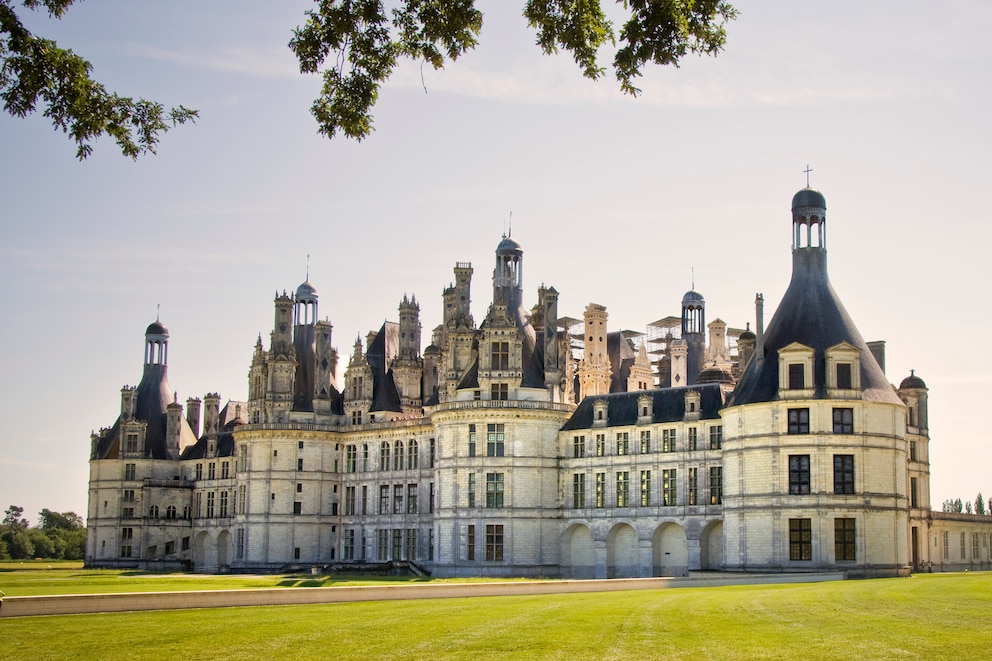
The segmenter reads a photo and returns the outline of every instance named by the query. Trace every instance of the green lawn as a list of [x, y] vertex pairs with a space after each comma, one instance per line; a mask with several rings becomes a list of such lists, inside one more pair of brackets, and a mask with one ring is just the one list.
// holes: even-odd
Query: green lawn
[[986, 621], [992, 602], [992, 573], [944, 574], [907, 578], [764, 586], [746, 586], [587, 594], [362, 603], [144, 613], [0, 619], [0, 659], [155, 659], [172, 658], [221, 659], [482, 659], [784, 659], [985, 659], [992, 656], [992, 629]]

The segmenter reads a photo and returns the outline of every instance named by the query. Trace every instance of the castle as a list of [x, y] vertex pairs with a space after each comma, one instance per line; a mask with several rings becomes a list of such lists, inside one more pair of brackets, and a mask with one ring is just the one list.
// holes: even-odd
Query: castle
[[821, 193], [805, 187], [792, 198], [792, 282], [765, 330], [762, 295], [755, 302], [755, 329], [733, 329], [720, 319], [705, 324], [705, 299], [693, 290], [683, 296], [681, 314], [649, 323], [647, 334], [608, 330], [607, 308], [589, 303], [581, 320], [559, 315], [557, 290], [541, 286], [534, 307], [524, 307], [523, 249], [507, 236], [496, 248], [491, 303], [478, 325], [470, 310], [473, 267], [457, 262], [452, 285], [443, 291], [443, 320], [423, 350], [417, 298], [402, 297], [397, 319], [355, 343], [338, 391], [339, 353], [332, 347], [330, 322], [318, 319], [318, 293], [309, 281], [274, 298], [274, 324], [267, 346], [259, 336], [249, 368], [247, 401], [223, 401], [216, 392], [180, 405], [167, 379], [169, 330], [157, 320], [145, 330], [144, 372], [138, 387], [123, 387], [119, 419], [91, 437], [86, 565], [210, 571], [271, 571], [297, 566], [357, 568], [391, 563], [439, 576], [536, 576], [590, 578], [685, 575], [692, 570], [769, 571], [845, 570], [851, 576], [901, 576], [911, 571], [989, 568], [992, 525], [979, 518], [933, 512], [930, 506], [926, 384], [912, 373], [895, 388], [884, 374], [884, 343], [865, 342], [828, 281], [826, 254], [826, 201]]

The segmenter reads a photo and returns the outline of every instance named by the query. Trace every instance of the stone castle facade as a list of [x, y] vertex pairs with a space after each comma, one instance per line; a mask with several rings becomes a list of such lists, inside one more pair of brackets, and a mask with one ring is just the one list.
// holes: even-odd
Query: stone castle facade
[[443, 321], [423, 350], [419, 301], [404, 296], [395, 321], [356, 341], [338, 390], [339, 355], [332, 345], [332, 324], [318, 319], [318, 291], [308, 282], [275, 297], [273, 327], [267, 345], [259, 335], [249, 367], [247, 401], [223, 401], [214, 393], [180, 404], [167, 379], [168, 331], [158, 320], [146, 329], [143, 377], [137, 387], [123, 387], [119, 419], [91, 436], [87, 565], [218, 571], [271, 571], [298, 566], [365, 567], [389, 562], [440, 576], [618, 577], [687, 574], [690, 570], [779, 571], [845, 570], [851, 575], [902, 575], [912, 570], [989, 568], [991, 523], [984, 518], [943, 515], [930, 509], [926, 384], [913, 374], [894, 388], [884, 374], [884, 343], [865, 343], [830, 284], [826, 264], [826, 202], [819, 192], [806, 188], [792, 199], [793, 276], [781, 304], [765, 330], [762, 295], [756, 298], [755, 331], [731, 329], [719, 318], [706, 325], [704, 297], [692, 290], [682, 299], [681, 314], [651, 323], [646, 334], [609, 330], [606, 307], [589, 303], [581, 320], [559, 315], [557, 290], [542, 286], [531, 309], [524, 306], [523, 249], [508, 236], [496, 248], [490, 304], [479, 324], [471, 313], [472, 264], [456, 263], [453, 284], [443, 291]]

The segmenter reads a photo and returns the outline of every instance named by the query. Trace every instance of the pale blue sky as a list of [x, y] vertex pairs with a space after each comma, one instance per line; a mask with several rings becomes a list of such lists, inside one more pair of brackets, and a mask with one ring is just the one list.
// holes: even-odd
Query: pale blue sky
[[740, 327], [753, 319], [754, 294], [764, 292], [768, 320], [789, 283], [791, 195], [805, 184], [804, 166], [828, 201], [828, 243], [832, 283], [867, 340], [887, 340], [889, 379], [897, 384], [913, 368], [931, 387], [933, 501], [992, 493], [988, 423], [981, 413], [992, 379], [985, 350], [992, 313], [986, 289], [990, 210], [978, 197], [990, 190], [991, 45], [992, 5], [986, 2], [823, 3], [742, 1], [724, 53], [716, 59], [688, 58], [680, 69], [647, 68], [638, 100], [620, 95], [611, 76], [597, 83], [582, 78], [569, 56], [543, 57], [520, 15], [522, 1], [480, 1], [486, 19], [479, 48], [441, 72], [407, 64], [384, 89], [375, 113], [377, 131], [362, 143], [321, 138], [308, 109], [320, 82], [300, 75], [286, 44], [310, 1], [149, 2], [86, 0], [55, 24], [39, 15], [30, 24], [91, 60], [95, 77], [117, 92], [200, 109], [201, 119], [164, 136], [157, 154], [131, 163], [104, 139], [85, 163], [74, 161], [75, 147], [38, 115], [22, 121], [0, 115], [0, 348], [0, 412], [6, 425], [0, 453], [0, 507], [19, 503], [33, 519], [41, 508], [85, 512], [89, 430], [112, 424], [119, 409], [119, 388], [140, 380], [144, 329], [159, 305], [170, 332], [170, 381], [182, 400], [212, 391], [243, 400], [254, 338], [271, 330], [273, 292], [293, 289], [305, 278], [306, 260], [340, 353], [348, 356], [355, 338], [393, 318], [404, 293], [420, 300], [425, 341], [441, 316], [440, 295], [457, 260], [475, 265], [473, 311], [479, 319], [488, 305], [493, 252], [512, 210], [513, 236], [525, 247], [525, 287], [530, 304], [540, 283], [558, 288], [562, 315], [578, 317], [589, 301], [608, 306], [611, 327], [644, 330], [646, 323], [675, 312], [692, 278], [707, 301], [707, 316]]

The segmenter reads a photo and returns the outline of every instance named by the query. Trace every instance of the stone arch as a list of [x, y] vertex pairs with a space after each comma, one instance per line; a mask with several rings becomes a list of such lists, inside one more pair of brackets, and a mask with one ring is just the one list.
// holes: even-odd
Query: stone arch
[[638, 541], [636, 532], [632, 526], [626, 523], [618, 523], [609, 532], [607, 536], [607, 578], [624, 578], [635, 577], [639, 575]]
[[210, 534], [206, 531], [201, 531], [195, 535], [193, 542], [193, 555], [194, 571], [203, 572], [208, 572], [216, 569], [216, 548], [211, 539]]
[[562, 536], [562, 564], [563, 574], [568, 577], [580, 579], [595, 578], [595, 568], [596, 562], [592, 534], [589, 528], [582, 524], [574, 524], [565, 530]]
[[704, 570], [722, 570], [724, 565], [723, 554], [723, 525], [722, 521], [713, 521], [706, 526], [702, 531], [700, 535], [700, 568]]
[[661, 525], [655, 530], [652, 541], [653, 574], [657, 576], [688, 576], [688, 546], [686, 533], [682, 527], [675, 523], [668, 522]]
[[217, 554], [217, 565], [219, 568], [228, 566], [230, 564], [231, 550], [231, 536], [230, 532], [226, 530], [222, 530], [218, 535], [216, 544]]

